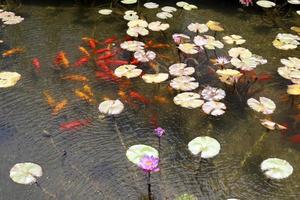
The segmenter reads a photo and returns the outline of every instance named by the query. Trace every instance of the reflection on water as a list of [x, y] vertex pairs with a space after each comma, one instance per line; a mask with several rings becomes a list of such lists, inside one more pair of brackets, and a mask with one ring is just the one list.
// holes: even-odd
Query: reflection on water
[[[115, 35], [119, 38], [125, 38], [126, 23], [119, 17], [99, 17], [97, 9], [65, 8], [52, 8], [28, 6], [22, 6], [16, 13], [26, 18], [21, 24], [7, 27], [1, 30], [1, 36], [5, 42], [1, 47], [1, 51], [16, 47], [26, 48], [26, 53], [1, 60], [1, 70], [17, 71], [22, 74], [22, 80], [13, 88], [1, 89], [0, 102], [1, 111], [0, 130], [1, 171], [0, 188], [0, 199], [140, 199], [147, 196], [146, 176], [126, 159], [125, 152], [129, 146], [140, 143], [158, 147], [157, 138], [153, 136], [153, 130], [149, 122], [149, 115], [156, 113], [161, 126], [166, 129], [167, 134], [162, 140], [160, 171], [152, 176], [152, 189], [156, 199], [173, 199], [177, 196], [186, 193], [193, 194], [200, 199], [224, 199], [232, 197], [243, 199], [299, 199], [299, 147], [288, 142], [287, 135], [292, 135], [299, 126], [290, 116], [295, 113], [286, 102], [280, 102], [279, 97], [285, 93], [285, 83], [275, 74], [281, 57], [296, 56], [297, 51], [292, 52], [278, 51], [272, 46], [271, 42], [278, 32], [283, 32], [282, 28], [264, 28], [260, 16], [238, 11], [203, 8], [194, 12], [184, 12], [168, 21], [172, 28], [165, 34], [171, 44], [171, 33], [182, 32], [189, 23], [196, 21], [205, 22], [210, 19], [222, 22], [228, 34], [240, 34], [247, 40], [246, 47], [268, 59], [268, 64], [261, 66], [257, 70], [271, 72], [276, 78], [264, 84], [262, 94], [276, 101], [278, 108], [274, 116], [277, 120], [289, 123], [294, 131], [283, 134], [270, 133], [256, 149], [242, 168], [241, 161], [265, 130], [258, 122], [257, 114], [251, 111], [237, 101], [233, 103], [225, 100], [228, 105], [228, 112], [222, 117], [217, 119], [209, 117], [198, 110], [187, 110], [171, 104], [142, 106], [137, 110], [127, 106], [124, 112], [115, 118], [99, 118], [98, 105], [91, 105], [80, 100], [73, 95], [74, 88], [82, 87], [81, 83], [62, 80], [60, 77], [69, 73], [79, 73], [89, 77], [89, 83], [93, 89], [98, 103], [105, 97], [117, 98], [118, 87], [110, 82], [95, 79], [93, 67], [71, 68], [66, 72], [51, 69], [53, 59], [60, 50], [66, 51], [71, 61], [75, 61], [80, 55], [77, 49], [83, 36], [93, 37], [100, 40]], [[27, 161], [38, 163], [43, 167], [44, 174], [39, 183], [44, 191], [37, 187], [17, 185], [10, 180], [8, 174], [10, 168], [16, 163]], [[200, 135], [212, 136], [220, 142], [222, 148], [220, 154], [212, 160], [199, 161], [190, 155], [187, 149], [187, 142]], [[269, 157], [277, 157], [288, 160], [294, 167], [293, 176], [279, 182], [267, 180], [259, 170], [259, 163]], [[142, 92], [149, 99], [158, 94], [162, 94], [172, 100], [173, 96], [165, 90], [167, 83], [161, 85], [159, 89], [154, 85], [146, 84], [140, 79], [133, 81], [131, 89]], [[43, 90], [51, 91], [56, 99], [69, 99], [68, 106], [58, 115], [51, 115], [51, 110], [44, 101]], [[93, 121], [78, 130], [64, 132], [59, 131], [59, 125], [63, 122], [87, 118]], [[203, 67], [207, 64], [204, 57], [197, 69], [198, 81], [203, 84], [220, 84], [205, 75]], [[31, 59], [38, 56], [42, 67], [40, 74], [36, 74], [32, 68]], [[177, 62], [176, 52], [169, 51], [169, 56]], [[160, 63], [167, 68], [172, 62]], [[152, 37], [160, 37], [154, 33]]]

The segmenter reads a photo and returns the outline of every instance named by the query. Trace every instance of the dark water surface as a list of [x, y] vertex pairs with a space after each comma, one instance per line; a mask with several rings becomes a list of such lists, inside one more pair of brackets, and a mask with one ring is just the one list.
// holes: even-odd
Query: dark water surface
[[[0, 90], [0, 199], [9, 200], [71, 199], [76, 200], [113, 199], [141, 199], [147, 196], [146, 177], [142, 171], [128, 161], [125, 155], [126, 148], [135, 144], [144, 144], [159, 147], [148, 118], [153, 112], [158, 112], [159, 124], [167, 130], [167, 134], [162, 140], [160, 171], [152, 176], [152, 188], [155, 199], [172, 199], [184, 193], [192, 194], [201, 199], [218, 200], [233, 197], [241, 199], [270, 199], [287, 200], [300, 198], [300, 165], [299, 146], [288, 142], [288, 136], [299, 133], [299, 124], [291, 117], [296, 111], [290, 108], [290, 104], [280, 101], [279, 97], [286, 93], [285, 83], [276, 73], [277, 67], [281, 66], [279, 59], [291, 56], [299, 57], [299, 50], [289, 51], [276, 50], [271, 43], [278, 32], [288, 32], [289, 25], [299, 25], [299, 17], [284, 21], [282, 28], [271, 28], [263, 25], [260, 15], [234, 10], [223, 10], [219, 7], [213, 8], [199, 5], [199, 10], [191, 12], [183, 11], [179, 17], [179, 10], [174, 18], [169, 20], [171, 27], [166, 34], [171, 44], [171, 33], [186, 31], [185, 27], [192, 22], [204, 23], [209, 20], [221, 21], [226, 31], [216, 37], [220, 39], [223, 35], [236, 34], [242, 35], [247, 41], [244, 46], [253, 52], [269, 60], [267, 65], [258, 66], [257, 71], [271, 72], [275, 78], [270, 82], [264, 83], [264, 90], [256, 96], [265, 96], [274, 100], [278, 107], [274, 115], [273, 120], [290, 123], [291, 130], [284, 135], [277, 132], [270, 132], [242, 167], [240, 162], [266, 130], [259, 124], [259, 115], [244, 105], [227, 98], [225, 102], [228, 108], [227, 113], [219, 118], [207, 117], [200, 109], [188, 110], [175, 106], [172, 102], [173, 95], [167, 93], [164, 89], [167, 83], [162, 84], [159, 92], [155, 85], [146, 84], [140, 79], [134, 80], [132, 89], [139, 91], [149, 98], [159, 93], [169, 97], [171, 101], [170, 105], [151, 105], [137, 110], [127, 107], [117, 118], [98, 119], [99, 113], [97, 105], [89, 105], [73, 95], [73, 89], [81, 87], [80, 83], [60, 80], [61, 75], [72, 73], [79, 73], [88, 76], [99, 104], [106, 97], [117, 98], [118, 87], [112, 83], [95, 79], [92, 67], [87, 67], [59, 72], [51, 69], [53, 59], [58, 51], [65, 50], [71, 61], [75, 61], [80, 55], [77, 49], [83, 36], [90, 36], [100, 40], [115, 35], [122, 39], [125, 35], [126, 25], [121, 16], [100, 17], [97, 13], [99, 8], [21, 6], [16, 13], [26, 18], [21, 24], [6, 27], [0, 31], [5, 44], [0, 45], [2, 51], [15, 47], [26, 47], [25, 53], [1, 60], [0, 70], [15, 71], [21, 74], [22, 78], [15, 87]], [[42, 189], [35, 186], [25, 186], [16, 184], [9, 179], [9, 170], [16, 162], [35, 162], [42, 166], [44, 174], [39, 180]], [[201, 135], [206, 135], [216, 138], [221, 144], [221, 153], [214, 158], [200, 163], [188, 153], [187, 145], [190, 140]], [[294, 173], [287, 179], [280, 181], [268, 181], [260, 171], [259, 164], [268, 157], [278, 157], [288, 161], [294, 166]], [[44, 89], [49, 91], [59, 100], [67, 97], [69, 101], [68, 107], [56, 116], [51, 116], [51, 110], [45, 102], [43, 96]], [[91, 117], [92, 123], [80, 129], [69, 132], [60, 132], [59, 123]], [[200, 65], [197, 70], [200, 83], [210, 83], [214, 86], [223, 86], [202, 74]], [[42, 69], [40, 74], [36, 74], [32, 68], [31, 61], [35, 56], [41, 60]], [[167, 54], [177, 62], [177, 56], [171, 50]], [[146, 16], [154, 22], [154, 14], [147, 11]], [[159, 38], [159, 33], [151, 33], [150, 38]], [[52, 137], [43, 137], [48, 132]], [[207, 64], [204, 59], [202, 68]], [[172, 62], [164, 64], [169, 66]]]

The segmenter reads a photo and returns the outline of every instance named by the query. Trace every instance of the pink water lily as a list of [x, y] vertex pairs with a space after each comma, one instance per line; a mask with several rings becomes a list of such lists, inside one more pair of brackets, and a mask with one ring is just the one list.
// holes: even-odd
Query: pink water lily
[[146, 156], [142, 157], [138, 165], [143, 171], [147, 173], [153, 172], [157, 172], [161, 169], [158, 166], [159, 162], [159, 158], [152, 156], [144, 155]]

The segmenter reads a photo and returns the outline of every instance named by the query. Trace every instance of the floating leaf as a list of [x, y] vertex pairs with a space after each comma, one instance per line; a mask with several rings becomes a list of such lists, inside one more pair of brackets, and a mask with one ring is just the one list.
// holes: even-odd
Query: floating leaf
[[199, 136], [201, 137], [197, 137], [188, 143], [188, 148], [192, 154], [197, 155], [200, 153], [202, 158], [210, 158], [216, 156], [219, 152], [221, 147], [219, 142], [215, 139], [208, 136]]
[[42, 176], [42, 169], [38, 164], [27, 162], [23, 163], [18, 163], [13, 166], [10, 171], [10, 178], [15, 182], [21, 184], [26, 184], [24, 185], [31, 184], [37, 182], [37, 178]]
[[128, 160], [137, 165], [138, 165], [141, 159], [145, 156], [152, 156], [158, 158], [159, 156], [159, 155], [158, 151], [154, 148], [150, 146], [140, 144], [138, 145], [134, 145], [129, 148], [126, 153]]

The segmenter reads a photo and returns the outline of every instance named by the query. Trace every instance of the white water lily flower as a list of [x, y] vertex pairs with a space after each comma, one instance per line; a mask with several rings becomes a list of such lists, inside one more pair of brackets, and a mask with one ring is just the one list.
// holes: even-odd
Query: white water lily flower
[[184, 93], [177, 94], [174, 98], [173, 100], [175, 104], [185, 108], [192, 109], [197, 108], [202, 106], [204, 102], [201, 98], [200, 100], [200, 95], [198, 93], [190, 92], [182, 92]]
[[267, 177], [271, 179], [283, 179], [289, 177], [293, 172], [293, 167], [285, 160], [277, 158], [268, 158], [261, 163], [260, 167], [263, 172], [266, 176]]
[[117, 99], [118, 100], [107, 100], [100, 103], [98, 108], [101, 113], [108, 115], [115, 115], [119, 114], [123, 111], [124, 107], [124, 105], [121, 101]]
[[296, 49], [297, 47], [300, 43], [298, 42], [300, 39], [300, 37], [296, 35], [284, 33], [278, 33], [274, 41], [272, 42], [274, 47], [278, 48], [276, 49], [287, 50], [292, 49]]
[[235, 48], [231, 48], [228, 52], [230, 57], [231, 56], [233, 58], [248, 58], [252, 57], [252, 53], [247, 49], [242, 47], [233, 47]]
[[156, 14], [157, 17], [161, 19], [163, 19], [172, 18], [173, 16], [171, 13], [167, 12], [160, 12]]
[[246, 42], [246, 40], [241, 37], [243, 36], [236, 35], [235, 34], [228, 36], [224, 36], [223, 39], [225, 43], [230, 44], [234, 44], [238, 45], [242, 44]]
[[215, 38], [213, 36], [205, 35], [206, 40], [207, 38], [207, 42], [204, 46], [206, 49], [213, 50], [213, 49], [218, 48], [220, 49], [224, 47], [224, 44], [218, 40], [215, 40]]
[[187, 54], [195, 54], [199, 52], [199, 51], [196, 45], [195, 44], [187, 43], [182, 43], [184, 44], [180, 44], [178, 48], [183, 52]]
[[159, 21], [157, 21], [149, 23], [148, 28], [153, 31], [164, 31], [166, 30], [171, 26], [167, 23], [163, 23]]
[[29, 162], [26, 162], [22, 163], [18, 163], [13, 166], [10, 170], [10, 177], [15, 183], [29, 185], [27, 184], [32, 184], [37, 182], [37, 178], [41, 177], [43, 173], [42, 170], [41, 166], [40, 166], [37, 164]]
[[191, 4], [186, 4], [188, 5], [184, 5], [183, 8], [185, 10], [189, 11], [194, 9], [198, 9], [199, 8], [195, 5]]
[[173, 88], [177, 90], [186, 91], [190, 91], [195, 89], [199, 87], [199, 83], [198, 82], [194, 82], [196, 81], [194, 77], [186, 76], [180, 76], [178, 77], [177, 77], [172, 80], [171, 79], [170, 86]]
[[125, 77], [129, 79], [132, 78], [138, 77], [142, 72], [142, 70], [137, 68], [137, 66], [133, 65], [123, 65], [119, 66], [119, 67], [115, 69], [114, 74], [118, 77]]
[[226, 105], [224, 103], [220, 102], [212, 101], [208, 101], [203, 104], [202, 109], [204, 112], [204, 113], [214, 116], [219, 116], [224, 114], [226, 109]]
[[0, 88], [6, 88], [14, 86], [19, 80], [20, 80], [21, 76], [19, 73], [15, 72], [10, 72], [2, 71], [4, 72], [0, 72]]
[[180, 1], [176, 3], [176, 6], [181, 7], [183, 8], [184, 6], [189, 4], [189, 3], [182, 1]]
[[259, 97], [259, 101], [253, 98], [248, 99], [247, 102], [248, 106], [254, 110], [258, 112], [260, 112], [266, 115], [271, 114], [273, 113], [276, 108], [276, 104], [270, 99], [265, 97]]
[[183, 63], [174, 63], [176, 64], [172, 64], [169, 68], [169, 73], [174, 76], [187, 76], [191, 75], [195, 72], [195, 68], [191, 67], [187, 67], [187, 64]]
[[143, 42], [132, 40], [134, 41], [126, 41], [120, 44], [120, 47], [123, 49], [133, 52], [141, 50], [143, 50], [145, 45]]
[[184, 40], [189, 40], [190, 38], [190, 37], [184, 34], [180, 34], [176, 33], [172, 35], [172, 37], [175, 43], [178, 45], [181, 43], [183, 43], [186, 41]]
[[172, 12], [176, 12], [178, 10], [174, 7], [170, 6], [165, 6], [161, 8], [162, 11], [172, 13]]
[[274, 2], [265, 0], [260, 0], [256, 2], [257, 5], [264, 8], [270, 8], [276, 6], [276, 4]]
[[190, 152], [194, 155], [198, 155], [200, 153], [201, 158], [211, 158], [219, 154], [221, 147], [219, 142], [215, 139], [211, 137], [207, 136], [201, 136], [195, 138], [188, 143], [188, 148]]
[[299, 5], [300, 4], [300, 0], [287, 0], [288, 2], [288, 3], [296, 5]]
[[225, 57], [220, 56], [222, 57], [218, 57], [215, 59], [210, 59], [213, 64], [219, 66], [223, 66], [231, 62]]
[[112, 11], [111, 9], [102, 9], [98, 11], [99, 14], [104, 15], [109, 15], [113, 12]]
[[290, 95], [300, 95], [300, 84], [291, 84], [293, 85], [288, 85], [287, 93]]
[[137, 3], [137, 0], [121, 0], [121, 3], [126, 4], [133, 4]]
[[140, 51], [136, 51], [134, 54], [134, 56], [138, 61], [143, 62], [148, 62], [155, 59], [156, 55], [155, 52], [151, 51], [150, 51], [138, 50]]
[[159, 152], [154, 148], [150, 146], [146, 145], [138, 144], [139, 145], [134, 145], [130, 147], [129, 148], [126, 152], [126, 156], [128, 159], [128, 160], [137, 165], [139, 165], [141, 159], [146, 156], [152, 156], [156, 158], [159, 158]]
[[265, 127], [270, 130], [276, 130], [274, 129], [281, 130], [285, 130], [288, 128], [284, 126], [274, 122], [267, 119], [260, 119], [261, 124]]
[[208, 101], [219, 101], [225, 97], [226, 95], [225, 91], [222, 89], [209, 86], [207, 86], [202, 90], [201, 94], [202, 98]]
[[144, 4], [144, 8], [145, 7], [149, 9], [154, 9], [159, 7], [159, 4], [152, 2], [148, 2]]
[[232, 85], [238, 82], [239, 79], [243, 74], [238, 71], [239, 70], [227, 69], [220, 69], [222, 70], [217, 70], [216, 72], [219, 76], [220, 81], [229, 85]]
[[143, 80], [147, 83], [160, 83], [168, 79], [169, 75], [168, 73], [158, 73], [156, 74], [144, 74], [142, 77]]
[[190, 24], [189, 24], [187, 28], [191, 31], [197, 33], [204, 33], [208, 31], [209, 30], [206, 24], [192, 23]]

